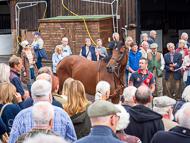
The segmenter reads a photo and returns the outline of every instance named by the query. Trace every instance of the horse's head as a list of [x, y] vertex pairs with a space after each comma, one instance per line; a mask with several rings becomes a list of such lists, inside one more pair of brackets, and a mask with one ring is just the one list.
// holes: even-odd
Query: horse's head
[[118, 42], [116, 46], [115, 46], [113, 50], [111, 59], [108, 64], [106, 68], [107, 70], [107, 72], [112, 73], [114, 72], [115, 68], [119, 67], [117, 66], [122, 66], [124, 63], [126, 66], [127, 59], [126, 61], [125, 57], [128, 53], [128, 48], [127, 50], [126, 46], [124, 46], [122, 42]]

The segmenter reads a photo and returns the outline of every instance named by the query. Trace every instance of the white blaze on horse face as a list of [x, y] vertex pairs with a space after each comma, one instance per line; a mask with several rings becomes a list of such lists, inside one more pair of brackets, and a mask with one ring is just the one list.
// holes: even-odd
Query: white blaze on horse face
[[115, 49], [118, 50], [118, 48]]

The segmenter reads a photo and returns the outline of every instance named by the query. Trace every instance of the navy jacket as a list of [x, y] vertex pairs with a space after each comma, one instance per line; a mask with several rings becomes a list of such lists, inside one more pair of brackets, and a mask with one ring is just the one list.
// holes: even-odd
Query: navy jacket
[[[149, 44], [149, 46], [154, 43], [155, 43], [155, 39], [153, 37], [149, 36], [147, 41]], [[159, 45], [157, 48], [158, 51], [159, 47]]]
[[[177, 101], [176, 104], [173, 105], [173, 114], [175, 115], [176, 112], [182, 107], [184, 103], [186, 103], [185, 99], [183, 98], [181, 101]], [[176, 107], [176, 105], [177, 105], [177, 106]]]
[[123, 142], [118, 139], [117, 138], [113, 131], [108, 127], [104, 126], [94, 126], [91, 131], [89, 135], [85, 137], [83, 137], [83, 138], [76, 141], [73, 143], [125, 143]]
[[167, 132], [168, 131], [160, 131], [155, 134], [151, 141], [151, 143], [189, 143], [190, 141], [190, 129], [185, 128], [183, 127], [177, 126], [171, 129]]
[[[33, 106], [33, 99], [31, 98], [29, 98], [25, 100], [24, 105], [24, 109], [29, 107]], [[52, 98], [52, 105], [59, 107], [63, 109], [62, 104], [54, 99], [53, 95]]]
[[[175, 47], [175, 51], [179, 46], [179, 43], [177, 43]], [[190, 45], [190, 44], [187, 40], [187, 45], [189, 49]]]
[[164, 132], [164, 125], [162, 119], [162, 115], [161, 115], [142, 105], [136, 105], [138, 106], [131, 107], [128, 111], [128, 112], [130, 115], [130, 122], [127, 128], [124, 130], [126, 134], [132, 135], [138, 137], [142, 142], [143, 143], [150, 143], [151, 140], [154, 135], [157, 131], [161, 131], [162, 129]]
[[3, 135], [6, 131], [7, 133], [7, 128], [3, 121], [2, 120], [0, 116], [0, 139], [2, 134]]
[[25, 92], [22, 86], [22, 84], [20, 78], [20, 74], [12, 70], [10, 70], [10, 74], [9, 79], [12, 84], [16, 87], [16, 92], [20, 93], [22, 97], [25, 93]]
[[110, 55], [112, 55], [113, 48], [116, 46], [114, 45], [116, 45], [114, 40], [110, 42], [109, 41], [108, 47], [110, 51]]
[[[178, 70], [173, 72], [174, 74], [175, 79], [178, 80], [182, 79], [182, 76], [181, 69], [178, 68], [180, 68], [182, 65], [182, 54], [178, 52], [175, 52], [173, 60], [173, 63], [177, 65], [175, 66], [174, 70], [178, 69]], [[165, 80], [167, 80], [169, 76], [172, 71], [169, 70], [170, 68], [169, 64], [171, 63], [170, 52], [169, 52], [164, 55], [165, 67], [165, 71], [166, 69], [165, 74]]]
[[[23, 102], [20, 102], [19, 105], [11, 104], [7, 105], [4, 109], [2, 115], [2, 117], [1, 117], [7, 128], [7, 133], [9, 134], [11, 130], [15, 116], [23, 109]], [[2, 108], [4, 104], [5, 106], [5, 104], [4, 102], [3, 105], [1, 103], [0, 107], [0, 111]]]
[[[95, 47], [94, 46], [90, 46], [89, 49], [90, 53], [91, 51], [92, 61], [97, 61], [97, 58], [95, 52]], [[86, 46], [82, 46], [82, 57], [83, 55], [86, 59], [87, 58], [86, 51]]]

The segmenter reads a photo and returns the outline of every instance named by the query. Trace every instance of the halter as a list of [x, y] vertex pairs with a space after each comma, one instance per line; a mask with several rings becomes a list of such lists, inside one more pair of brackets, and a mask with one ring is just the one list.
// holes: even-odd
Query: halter
[[120, 61], [119, 61], [113, 57], [110, 58], [113, 59], [117, 62], [117, 64], [116, 68], [121, 64], [124, 58], [127, 51], [127, 49], [128, 48], [124, 47], [125, 49], [124, 53]]

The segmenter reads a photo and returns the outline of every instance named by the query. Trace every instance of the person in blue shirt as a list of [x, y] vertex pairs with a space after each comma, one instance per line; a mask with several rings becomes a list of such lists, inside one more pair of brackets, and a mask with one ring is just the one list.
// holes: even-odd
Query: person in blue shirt
[[[53, 125], [51, 131], [52, 131], [58, 134], [62, 137], [67, 141], [69, 142], [73, 142], [77, 140], [76, 134], [71, 120], [68, 114], [62, 109], [58, 107], [54, 106], [53, 105], [54, 111], [54, 120]], [[33, 106], [30, 107], [21, 111], [16, 117], [13, 123], [13, 124], [9, 138], [9, 139], [8, 143], [14, 143], [19, 136], [24, 133], [28, 133], [33, 127], [34, 129], [34, 122], [32, 118], [32, 114]], [[36, 103], [43, 102], [48, 102], [52, 103], [51, 86], [51, 85], [48, 81], [44, 80], [38, 80], [34, 82], [31, 88], [32, 98], [33, 96], [34, 102], [34, 106]]]
[[118, 117], [116, 113], [121, 113], [120, 109], [119, 109], [112, 104], [111, 102], [102, 100], [95, 101], [95, 102], [89, 106], [88, 111], [88, 116], [90, 117], [91, 121], [92, 127], [91, 131], [89, 135], [82, 138], [74, 142], [75, 143], [109, 143], [122, 143], [122, 141], [117, 138], [115, 134], [116, 132], [117, 123], [119, 119], [119, 115]]
[[68, 38], [67, 37], [63, 37], [62, 40], [62, 45], [61, 45], [63, 49], [63, 54], [64, 52], [67, 56], [72, 54], [70, 47], [68, 45]]
[[129, 53], [129, 55], [127, 69], [129, 71], [128, 78], [130, 78], [131, 74], [132, 73], [138, 70], [139, 68], [139, 63], [141, 56], [142, 58], [142, 53], [138, 51], [138, 47], [136, 43], [134, 42], [133, 41], [130, 45], [131, 49]]
[[[0, 112], [2, 109], [2, 113], [1, 117], [7, 128], [7, 133], [9, 134], [11, 130], [15, 116], [23, 109], [23, 103], [21, 97], [22, 96], [18, 93], [16, 93], [16, 89], [14, 85], [10, 83], [2, 83], [0, 86]], [[13, 97], [14, 95], [19, 105], [12, 104]]]
[[104, 58], [108, 56], [106, 48], [102, 46], [102, 40], [101, 39], [97, 39], [97, 43], [96, 50], [98, 51], [99, 55], [99, 59], [100, 59]]
[[55, 49], [55, 52], [52, 56], [53, 69], [53, 73], [56, 77], [57, 75], [56, 74], [56, 70], [57, 66], [62, 59], [67, 56], [69, 56], [69, 53], [67, 52], [63, 52], [63, 50], [62, 46], [58, 45], [57, 45]]
[[1, 117], [0, 118], [0, 138], [2, 138], [2, 136], [6, 131], [7, 133], [7, 128], [3, 121]]

